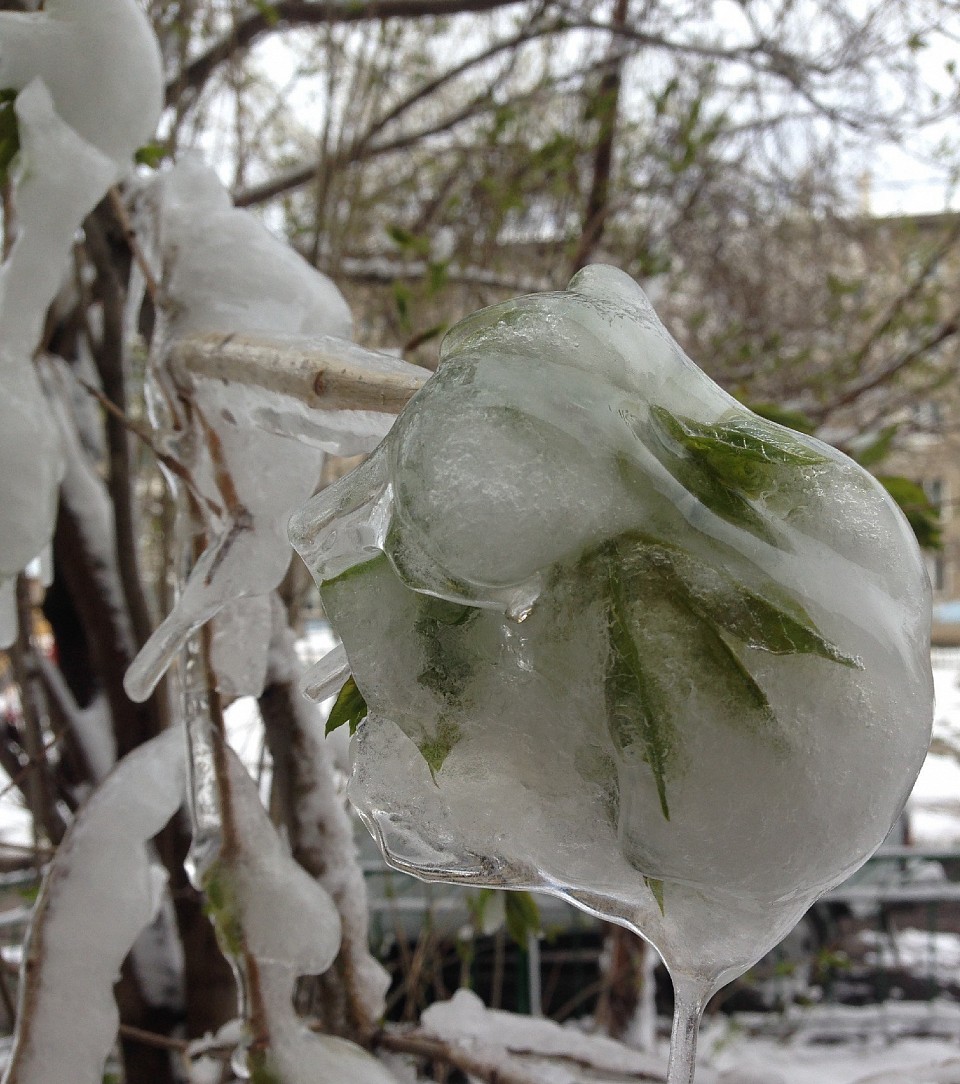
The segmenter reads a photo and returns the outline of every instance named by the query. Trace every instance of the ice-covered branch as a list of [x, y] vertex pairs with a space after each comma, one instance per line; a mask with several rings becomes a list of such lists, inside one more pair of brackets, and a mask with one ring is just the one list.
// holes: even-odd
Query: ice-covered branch
[[127, 756], [92, 797], [61, 845], [40, 896], [26, 951], [15, 1045], [3, 1084], [42, 1084], [69, 1080], [81, 1084], [100, 1084], [105, 1060], [117, 1036], [118, 1016], [112, 992], [121, 964], [143, 927], [153, 918], [165, 877], [148, 853], [147, 844], [171, 818], [183, 800], [182, 733], [170, 731]]
[[322, 1021], [327, 1029], [361, 1035], [371, 1033], [384, 1011], [384, 997], [390, 978], [369, 952], [367, 894], [344, 794], [338, 793], [330, 750], [323, 737], [319, 711], [301, 695], [298, 687], [301, 667], [295, 649], [295, 639], [287, 621], [286, 611], [276, 594], [273, 598], [273, 631], [265, 685], [259, 701], [273, 765], [273, 803], [284, 822], [295, 859], [328, 891], [341, 917], [342, 937], [339, 953], [327, 976], [320, 978]]
[[658, 1056], [642, 1054], [608, 1037], [590, 1035], [563, 1027], [554, 1022], [486, 1008], [476, 995], [463, 988], [448, 1002], [438, 1003], [425, 1010], [418, 1030], [404, 1034], [385, 1032], [378, 1040], [387, 1050], [429, 1057], [460, 1069], [471, 1077], [494, 1084], [578, 1084], [599, 1079], [617, 1079], [626, 1082], [664, 1082], [664, 1065]]
[[286, 396], [313, 409], [370, 411], [397, 414], [430, 375], [428, 371], [401, 362], [391, 355], [366, 349], [351, 342], [331, 336], [302, 341], [246, 335], [199, 334], [182, 339], [171, 349], [171, 367], [176, 374], [194, 379], [220, 380]]

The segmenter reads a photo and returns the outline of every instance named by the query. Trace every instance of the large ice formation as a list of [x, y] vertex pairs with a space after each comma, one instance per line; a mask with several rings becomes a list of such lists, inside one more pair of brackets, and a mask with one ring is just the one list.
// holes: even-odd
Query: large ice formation
[[53, 531], [58, 486], [63, 472], [63, 453], [32, 362], [39, 346], [46, 312], [69, 268], [71, 247], [82, 221], [113, 183], [132, 166], [134, 152], [153, 133], [162, 105], [163, 83], [158, 46], [145, 14], [134, 0], [49, 0], [40, 12], [0, 11], [0, 90], [17, 92], [14, 104], [20, 149], [11, 172], [18, 238], [0, 269], [0, 555], [0, 645], [9, 643], [16, 627], [9, 612], [11, 590], [3, 580], [15, 575], [48, 544]]
[[[207, 547], [196, 561], [176, 605], [147, 642], [128, 672], [125, 686], [133, 700], [145, 699], [193, 629], [217, 616], [216, 639], [233, 644], [245, 641], [245, 654], [217, 651], [220, 688], [226, 693], [259, 693], [270, 633], [266, 595], [280, 583], [291, 558], [284, 527], [291, 511], [310, 495], [318, 483], [325, 451], [348, 455], [373, 448], [393, 422], [392, 416], [366, 411], [310, 411], [292, 398], [221, 378], [191, 379], [172, 371], [171, 349], [193, 333], [261, 334], [280, 345], [328, 341], [348, 349], [352, 322], [349, 308], [334, 283], [267, 230], [250, 212], [237, 209], [211, 169], [188, 157], [158, 178], [144, 195], [143, 236], [155, 250], [156, 277], [164, 282], [165, 303], [154, 334], [147, 385], [148, 402], [165, 447], [192, 479], [194, 504], [207, 532]], [[397, 369], [410, 368], [396, 359]]]
[[291, 523], [291, 538], [315, 576], [353, 673], [355, 716], [367, 715], [354, 740], [351, 797], [392, 863], [424, 878], [547, 890], [641, 932], [658, 946], [675, 976], [714, 986], [742, 971], [785, 934], [814, 898], [849, 874], [881, 843], [904, 803], [926, 750], [932, 716], [928, 586], [919, 552], [902, 515], [875, 480], [835, 449], [759, 418], [727, 395], [682, 354], [635, 283], [614, 268], [589, 267], [565, 291], [529, 296], [479, 312], [452, 329], [444, 344], [441, 366], [366, 464], [304, 506]]

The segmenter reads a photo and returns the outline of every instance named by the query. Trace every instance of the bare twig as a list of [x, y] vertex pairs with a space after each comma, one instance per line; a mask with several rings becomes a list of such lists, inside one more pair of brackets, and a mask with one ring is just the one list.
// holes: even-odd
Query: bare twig
[[147, 427], [142, 425], [122, 410], [99, 389], [78, 377], [78, 383], [85, 391], [97, 400], [104, 410], [113, 416], [146, 446], [155, 457], [157, 461], [182, 480], [198, 500], [203, 502], [216, 515], [222, 514], [223, 510], [217, 503], [199, 493], [195, 485], [191, 474], [179, 460], [163, 452], [155, 443], [151, 432]]
[[155, 306], [159, 303], [160, 287], [140, 245], [125, 204], [117, 186], [113, 184], [108, 191], [108, 199], [112, 209], [123, 231], [124, 236], [133, 258], [143, 276], [147, 293]]

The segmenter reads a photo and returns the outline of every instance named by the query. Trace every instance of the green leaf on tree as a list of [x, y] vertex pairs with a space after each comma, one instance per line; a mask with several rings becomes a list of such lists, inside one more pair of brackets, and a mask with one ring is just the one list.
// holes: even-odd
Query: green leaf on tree
[[667, 821], [670, 817], [666, 788], [667, 769], [676, 743], [675, 726], [672, 714], [647, 670], [635, 633], [639, 631], [629, 618], [626, 582], [618, 575], [615, 558], [606, 562], [609, 643], [604, 686], [608, 724], [612, 740], [620, 752], [638, 742], [653, 774], [663, 816]]
[[685, 604], [703, 620], [728, 633], [747, 646], [775, 654], [812, 654], [850, 667], [859, 668], [860, 663], [823, 637], [803, 607], [794, 600], [787, 600], [782, 590], [771, 581], [764, 588], [764, 594], [749, 589], [724, 572], [674, 546], [646, 542], [645, 562], [656, 561], [661, 575], [667, 575], [683, 595]]
[[343, 685], [336, 699], [328, 717], [324, 735], [328, 735], [347, 723], [351, 737], [355, 732], [358, 726], [368, 713], [367, 704], [354, 679], [352, 674]]
[[672, 414], [661, 407], [653, 407], [652, 414], [666, 432], [724, 484], [751, 496], [761, 494], [784, 468], [802, 468], [821, 464], [827, 461], [827, 457], [803, 443], [787, 430], [749, 414], [736, 415], [730, 419], [708, 424]]
[[877, 480], [887, 491], [905, 515], [921, 547], [929, 549], [941, 549], [943, 543], [941, 534], [942, 526], [940, 509], [932, 502], [921, 484], [901, 476], [877, 475]]
[[682, 727], [686, 721], [684, 699], [660, 661], [669, 657], [730, 710], [725, 714], [732, 725], [745, 726], [774, 742], [782, 740], [777, 719], [764, 692], [731, 641], [775, 654], [809, 654], [853, 668], [861, 665], [822, 635], [804, 609], [772, 582], [747, 588], [727, 573], [678, 548], [637, 532], [627, 532], [587, 553], [580, 563], [581, 574], [593, 578], [605, 602], [608, 642], [604, 687], [608, 732], [620, 754], [635, 746], [651, 769], [663, 817], [669, 820], [668, 779], [681, 751]]
[[137, 149], [134, 156], [136, 163], [155, 169], [169, 156], [169, 150], [162, 144], [154, 142], [143, 145]]

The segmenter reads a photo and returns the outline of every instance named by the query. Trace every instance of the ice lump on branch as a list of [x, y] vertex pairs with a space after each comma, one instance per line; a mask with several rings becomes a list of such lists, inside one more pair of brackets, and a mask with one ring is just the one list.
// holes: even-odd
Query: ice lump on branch
[[845, 877], [880, 844], [906, 799], [927, 747], [932, 713], [929, 643], [929, 591], [919, 552], [904, 518], [875, 480], [837, 450], [759, 418], [732, 399], [681, 353], [634, 282], [612, 267], [589, 267], [563, 291], [525, 297], [476, 313], [448, 333], [438, 373], [412, 401], [374, 455], [354, 473], [310, 501], [291, 522], [291, 538], [318, 581], [326, 611], [343, 640], [353, 677], [338, 699], [337, 717], [359, 722], [351, 796], [391, 862], [422, 877], [552, 891], [641, 932], [657, 945], [674, 974], [696, 973], [707, 986], [738, 974], [783, 936], [815, 897]]
[[[47, 545], [53, 530], [58, 485], [63, 469], [61, 448], [32, 363], [40, 341], [45, 315], [68, 269], [71, 246], [83, 220], [113, 183], [132, 165], [134, 151], [151, 136], [160, 114], [163, 87], [158, 48], [145, 14], [133, 0], [50, 0], [41, 12], [0, 12], [0, 89], [13, 94], [19, 151], [12, 165], [12, 202], [16, 213], [17, 240], [0, 270], [0, 510], [0, 580], [14, 576]], [[3, 643], [8, 643], [12, 624], [7, 613], [0, 622]]]
[[164, 294], [152, 345], [147, 390], [153, 420], [167, 454], [179, 462], [190, 493], [208, 538], [176, 605], [143, 648], [128, 673], [126, 687], [131, 698], [144, 700], [191, 632], [212, 617], [221, 622], [217, 640], [247, 639], [246, 661], [231, 670], [227, 653], [217, 673], [222, 691], [259, 693], [270, 632], [262, 598], [280, 583], [291, 557], [284, 527], [291, 511], [311, 494], [318, 483], [325, 453], [353, 454], [373, 448], [393, 422], [392, 416], [370, 411], [316, 411], [281, 391], [250, 385], [231, 372], [198, 377], [177, 368], [174, 349], [192, 336], [259, 336], [282, 347], [321, 341], [332, 351], [349, 352], [352, 321], [349, 308], [336, 286], [246, 211], [237, 209], [211, 169], [190, 157], [159, 177], [142, 197], [140, 237], [153, 249], [156, 279], [164, 283]]

